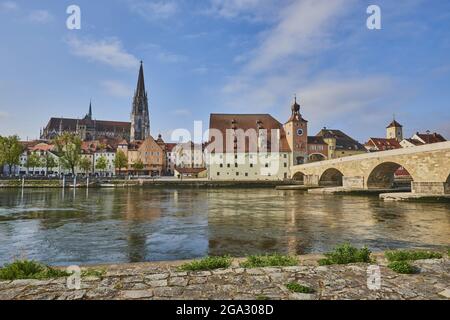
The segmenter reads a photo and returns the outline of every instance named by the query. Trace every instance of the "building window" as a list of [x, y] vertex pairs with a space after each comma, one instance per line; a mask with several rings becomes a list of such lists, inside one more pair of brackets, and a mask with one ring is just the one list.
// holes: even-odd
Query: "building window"
[[236, 172], [236, 176], [239, 176], [239, 172]]
[[284, 154], [284, 158], [286, 159], [287, 158], [287, 154]]
[[217, 172], [217, 176], [220, 176], [220, 172]]
[[220, 164], [220, 168], [223, 168], [223, 164]]
[[238, 164], [236, 162], [235, 164], [235, 168], [238, 168]]
[[284, 163], [284, 167], [287, 168], [287, 163]]
[[252, 167], [254, 166], [252, 162], [250, 165], [250, 168], [254, 168]]
[[248, 177], [250, 175], [247, 173], [245, 173], [245, 176]]
[[229, 164], [227, 164], [227, 167], [230, 168], [232, 166]]
[[266, 162], [265, 167], [268, 168], [269, 166], [268, 162], [267, 164]]

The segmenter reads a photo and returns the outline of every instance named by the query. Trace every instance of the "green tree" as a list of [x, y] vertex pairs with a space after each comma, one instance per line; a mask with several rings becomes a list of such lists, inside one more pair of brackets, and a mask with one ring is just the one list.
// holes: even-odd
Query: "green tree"
[[0, 164], [7, 165], [9, 169], [9, 175], [13, 174], [12, 173], [12, 168], [20, 164], [20, 156], [24, 149], [19, 140], [19, 137], [16, 135], [12, 136], [6, 137], [0, 137]]
[[79, 167], [87, 176], [91, 170], [92, 166], [91, 160], [87, 157], [82, 157], [79, 162]]
[[58, 166], [58, 164], [54, 157], [50, 152], [46, 152], [44, 156], [42, 156], [40, 160], [41, 164], [42, 167], [46, 168], [46, 173], [47, 175], [49, 171], [53, 171], [53, 167], [54, 168]]
[[127, 168], [128, 166], [128, 159], [124, 152], [122, 150], [118, 150], [115, 157], [114, 164], [116, 169], [118, 169], [120, 176], [122, 168]]
[[136, 171], [138, 172], [141, 171], [145, 168], [145, 166], [142, 160], [140, 159], [136, 160], [132, 165], [132, 168]]
[[73, 176], [75, 174], [75, 168], [79, 165], [81, 158], [81, 145], [82, 143], [81, 138], [73, 134], [68, 133], [64, 133], [56, 138], [54, 141], [55, 147], [56, 145], [57, 152], [60, 158], [60, 163], [62, 167], [71, 171]]
[[29, 170], [31, 167], [34, 175], [35, 168], [40, 166], [41, 164], [40, 158], [37, 154], [33, 153], [30, 153], [27, 157], [27, 159], [25, 165], [27, 169], [27, 173], [29, 173]]
[[102, 156], [97, 159], [95, 168], [101, 172], [104, 173], [108, 166], [108, 160], [103, 156]]

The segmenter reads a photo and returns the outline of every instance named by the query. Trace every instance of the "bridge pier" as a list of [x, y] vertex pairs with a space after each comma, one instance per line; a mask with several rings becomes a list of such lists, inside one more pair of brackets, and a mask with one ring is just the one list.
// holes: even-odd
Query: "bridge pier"
[[351, 177], [345, 176], [343, 176], [343, 186], [344, 188], [357, 189], [365, 189], [364, 181], [365, 181], [364, 177], [360, 176]]
[[307, 186], [319, 186], [320, 182], [320, 176], [316, 175], [305, 175], [304, 178], [304, 185]]
[[441, 195], [450, 194], [450, 183], [446, 182], [414, 182], [413, 180], [412, 185], [412, 193], [419, 194], [430, 194]]

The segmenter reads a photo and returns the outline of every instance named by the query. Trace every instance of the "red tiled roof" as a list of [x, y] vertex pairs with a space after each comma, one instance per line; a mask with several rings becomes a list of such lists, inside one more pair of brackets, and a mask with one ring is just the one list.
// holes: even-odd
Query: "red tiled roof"
[[32, 151], [52, 151], [54, 149], [54, 145], [52, 145], [44, 143], [38, 143], [38, 144], [29, 148], [31, 152]]
[[174, 143], [166, 143], [166, 151], [168, 152], [172, 152], [172, 151], [176, 146], [178, 144]]
[[[256, 133], [260, 129], [267, 130], [267, 151], [271, 153], [271, 148], [272, 130], [279, 129], [280, 134], [279, 149], [280, 152], [290, 152], [290, 148], [287, 141], [285, 132], [282, 124], [278, 121], [268, 114], [211, 114], [210, 119], [210, 142], [208, 145], [209, 152], [226, 153], [232, 153], [236, 151], [241, 152], [250, 152], [248, 151], [259, 149], [258, 146], [249, 146], [249, 138], [246, 136], [245, 150], [243, 150], [232, 148], [227, 148], [227, 131], [237, 130], [246, 132], [248, 130], [255, 130]], [[214, 130], [218, 130], [222, 135], [222, 145], [218, 145], [215, 143]]]
[[429, 134], [423, 134], [417, 133], [416, 135], [423, 141], [428, 144], [429, 143], [436, 143], [443, 142], [447, 141], [443, 136], [437, 133]]
[[197, 174], [206, 170], [208, 170], [205, 168], [175, 168], [175, 170], [181, 174]]
[[410, 138], [411, 139], [404, 139], [411, 143], [415, 145], [416, 146], [422, 145], [424, 144], [420, 141], [419, 140]]
[[387, 150], [398, 149], [402, 148], [398, 140], [394, 139], [376, 138], [370, 138], [368, 144], [375, 146], [378, 150]]

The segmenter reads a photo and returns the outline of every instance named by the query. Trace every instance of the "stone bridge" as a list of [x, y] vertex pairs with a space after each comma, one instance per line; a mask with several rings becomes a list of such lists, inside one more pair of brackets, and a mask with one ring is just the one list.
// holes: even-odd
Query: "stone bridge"
[[300, 165], [292, 167], [291, 171], [293, 180], [303, 180], [305, 185], [316, 186], [341, 186], [352, 189], [383, 189], [392, 188], [394, 184], [394, 174], [401, 167], [407, 170], [412, 179], [411, 186], [413, 193], [424, 194], [450, 194], [450, 141], [445, 142], [387, 151], [370, 153], [331, 160]]

